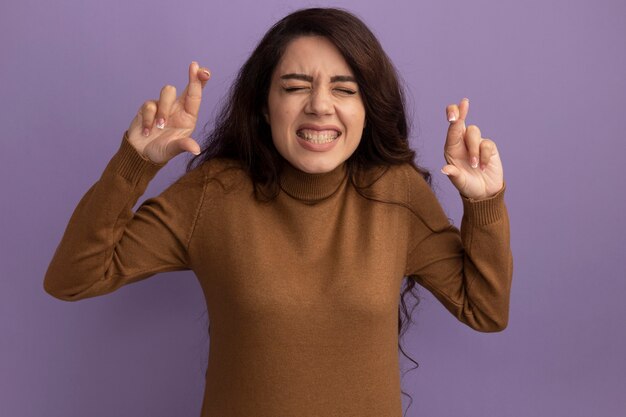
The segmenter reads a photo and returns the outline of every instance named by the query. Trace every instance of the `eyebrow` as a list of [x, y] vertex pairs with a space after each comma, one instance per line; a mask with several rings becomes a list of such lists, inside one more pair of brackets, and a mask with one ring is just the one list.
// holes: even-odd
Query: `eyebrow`
[[[292, 79], [305, 81], [309, 82], [313, 82], [313, 77], [305, 74], [293, 73], [289, 73], [279, 77], [284, 80]], [[332, 76], [330, 80], [332, 82], [352, 82], [356, 83], [356, 79], [352, 76], [346, 75], [338, 75], [336, 76]]]

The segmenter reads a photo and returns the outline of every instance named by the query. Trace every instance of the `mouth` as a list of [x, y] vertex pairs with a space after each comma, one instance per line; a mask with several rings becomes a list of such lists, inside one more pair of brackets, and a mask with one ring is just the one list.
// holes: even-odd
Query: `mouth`
[[310, 143], [315, 144], [324, 144], [332, 142], [340, 136], [341, 136], [341, 132], [333, 129], [323, 130], [318, 130], [312, 129], [305, 128], [297, 130], [296, 135], [300, 138]]

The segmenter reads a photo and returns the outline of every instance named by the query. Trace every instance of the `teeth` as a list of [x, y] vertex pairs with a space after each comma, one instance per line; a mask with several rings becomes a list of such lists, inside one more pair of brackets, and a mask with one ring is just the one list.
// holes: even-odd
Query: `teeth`
[[320, 132], [312, 130], [303, 130], [296, 133], [301, 138], [305, 139], [309, 142], [317, 144], [322, 144], [331, 142], [336, 139], [339, 135], [339, 133], [335, 131], [328, 131]]

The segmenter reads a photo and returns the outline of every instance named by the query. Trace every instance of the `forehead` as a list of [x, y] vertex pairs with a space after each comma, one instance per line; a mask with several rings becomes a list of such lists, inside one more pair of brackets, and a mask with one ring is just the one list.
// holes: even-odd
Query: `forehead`
[[297, 73], [309, 75], [353, 75], [352, 71], [342, 55], [335, 45], [325, 37], [317, 36], [302, 36], [291, 41], [287, 46], [276, 68], [275, 76], [280, 76], [287, 73]]

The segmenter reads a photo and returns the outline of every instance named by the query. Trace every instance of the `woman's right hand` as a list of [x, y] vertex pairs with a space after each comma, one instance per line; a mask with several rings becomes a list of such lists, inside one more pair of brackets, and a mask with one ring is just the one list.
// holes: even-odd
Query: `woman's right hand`
[[198, 63], [194, 61], [189, 65], [189, 82], [182, 94], [177, 99], [175, 86], [167, 85], [163, 87], [158, 100], [149, 100], [144, 103], [131, 123], [128, 132], [128, 141], [141, 155], [155, 163], [164, 164], [175, 156], [184, 151], [199, 154], [201, 149], [197, 142], [190, 137], [195, 128], [202, 97], [202, 90], [211, 75], [208, 69], [199, 67]]

